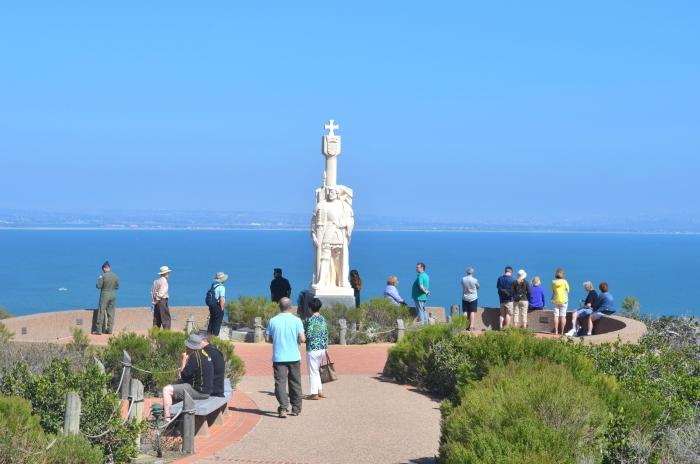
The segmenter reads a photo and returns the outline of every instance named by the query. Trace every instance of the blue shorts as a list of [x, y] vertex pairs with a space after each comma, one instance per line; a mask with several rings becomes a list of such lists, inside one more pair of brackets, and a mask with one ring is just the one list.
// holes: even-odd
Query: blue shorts
[[463, 300], [462, 303], [462, 307], [463, 313], [469, 313], [471, 312], [476, 313], [477, 311], [478, 299], [471, 302], [470, 302]]
[[594, 319], [599, 319], [606, 316], [605, 315], [602, 311], [596, 311], [595, 314], [591, 308], [584, 308], [586, 309], [581, 309], [577, 311], [578, 317], [586, 317], [592, 314], [594, 315]]

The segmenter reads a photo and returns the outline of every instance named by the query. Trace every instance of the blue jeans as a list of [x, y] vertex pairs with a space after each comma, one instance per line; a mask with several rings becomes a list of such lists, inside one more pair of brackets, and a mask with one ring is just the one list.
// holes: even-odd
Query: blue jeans
[[418, 300], [414, 299], [415, 306], [418, 318], [420, 323], [423, 324], [427, 324], [428, 322], [427, 315], [425, 309], [425, 305], [426, 301], [424, 300]]

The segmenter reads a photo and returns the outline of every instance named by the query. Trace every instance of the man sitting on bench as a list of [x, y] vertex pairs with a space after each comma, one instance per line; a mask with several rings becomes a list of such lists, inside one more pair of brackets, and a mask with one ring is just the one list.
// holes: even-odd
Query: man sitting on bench
[[185, 342], [187, 359], [184, 367], [178, 375], [179, 378], [178, 383], [169, 385], [163, 388], [162, 392], [163, 396], [164, 413], [167, 421], [170, 421], [170, 409], [171, 405], [184, 400], [184, 393], [187, 392], [193, 400], [197, 400], [208, 399], [212, 391], [214, 370], [212, 361], [208, 354], [202, 349], [202, 338], [198, 335], [192, 333]]
[[[202, 338], [202, 349], [212, 361], [213, 367], [213, 385], [210, 397], [223, 397], [224, 395], [225, 365], [224, 356], [215, 346], [210, 344], [210, 334], [205, 330], [200, 330], [194, 333]], [[183, 353], [182, 358], [181, 371], [184, 369], [188, 358], [187, 353]]]

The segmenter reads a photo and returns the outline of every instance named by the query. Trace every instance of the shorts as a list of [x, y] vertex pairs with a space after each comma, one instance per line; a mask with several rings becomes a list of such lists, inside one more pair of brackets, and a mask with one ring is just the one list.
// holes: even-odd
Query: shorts
[[506, 313], [511, 316], [513, 316], [513, 304], [515, 304], [511, 301], [512, 302], [508, 302], [500, 303], [500, 313], [502, 317], [506, 315]]
[[566, 314], [568, 306], [568, 302], [561, 304], [553, 304], [553, 307], [554, 317], [566, 317]]
[[189, 384], [183, 383], [177, 384], [172, 384], [173, 390], [173, 403], [180, 402], [184, 400], [184, 392], [186, 391], [190, 396], [194, 400], [198, 400], [207, 399], [211, 396], [208, 394], [204, 394], [196, 390]]
[[589, 316], [589, 315], [593, 315], [593, 319], [594, 321], [599, 319], [603, 317], [605, 317], [605, 315], [602, 311], [598, 311], [594, 312], [591, 308], [584, 308], [586, 309], [581, 309], [577, 311], [578, 316], [579, 318], [583, 318]]
[[476, 313], [477, 309], [478, 299], [477, 300], [471, 301], [472, 302], [463, 300], [462, 303], [462, 309], [464, 313]]
[[528, 301], [523, 300], [513, 303], [514, 307], [514, 321], [516, 324], [520, 322], [527, 323], [527, 317]]

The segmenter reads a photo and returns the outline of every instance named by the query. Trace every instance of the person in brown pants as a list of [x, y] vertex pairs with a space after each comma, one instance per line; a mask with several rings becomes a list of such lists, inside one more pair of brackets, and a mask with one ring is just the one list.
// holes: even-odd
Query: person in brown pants
[[168, 282], [167, 280], [171, 271], [167, 266], [162, 266], [159, 271], [160, 277], [154, 281], [151, 291], [152, 303], [154, 307], [153, 325], [159, 327], [165, 330], [170, 330], [171, 326], [171, 319], [168, 304], [169, 295], [168, 294]]

